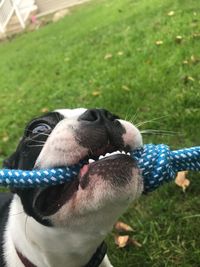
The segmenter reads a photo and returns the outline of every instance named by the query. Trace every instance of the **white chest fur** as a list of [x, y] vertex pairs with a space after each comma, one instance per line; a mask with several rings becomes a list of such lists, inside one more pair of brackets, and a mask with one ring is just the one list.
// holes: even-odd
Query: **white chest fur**
[[[60, 229], [55, 229], [50, 227], [46, 227], [40, 224], [30, 217], [27, 216], [24, 212], [19, 197], [15, 196], [10, 209], [9, 219], [5, 234], [5, 239], [4, 250], [8, 267], [24, 267], [17, 255], [16, 248], [20, 251], [33, 263], [38, 267], [78, 267], [83, 266], [88, 262], [98, 246], [104, 238], [104, 235], [95, 235], [93, 232], [93, 238], [90, 233], [86, 231], [83, 233], [82, 228], [80, 231], [72, 232], [62, 228]], [[106, 256], [100, 267], [112, 267], [107, 257]]]

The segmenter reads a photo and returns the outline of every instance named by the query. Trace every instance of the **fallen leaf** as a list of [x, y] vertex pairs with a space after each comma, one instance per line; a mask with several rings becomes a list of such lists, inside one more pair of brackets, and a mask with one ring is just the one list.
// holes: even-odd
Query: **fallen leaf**
[[8, 142], [9, 140], [9, 135], [8, 137], [7, 135], [3, 137], [2, 140], [4, 143]]
[[188, 84], [189, 82], [193, 82], [196, 80], [191, 76], [189, 76], [187, 75], [183, 77], [184, 84]]
[[176, 43], [180, 44], [182, 42], [183, 38], [182, 36], [178, 35], [178, 37], [177, 35], [175, 39]]
[[48, 112], [50, 110], [46, 107], [45, 107], [41, 109], [41, 112], [44, 113]]
[[182, 63], [185, 65], [189, 64], [188, 60], [184, 60]]
[[186, 178], [186, 176], [188, 172], [189, 171], [181, 171], [180, 173], [179, 171], [176, 177], [175, 182], [178, 186], [182, 188], [183, 192], [185, 192], [186, 188], [189, 186], [190, 182], [190, 180]]
[[138, 247], [142, 247], [142, 244], [141, 244], [136, 240], [133, 238], [132, 238], [128, 235], [115, 235], [115, 243], [118, 247], [119, 248], [123, 248], [129, 245], [133, 245]]
[[189, 76], [188, 75], [188, 80], [191, 81], [195, 81], [195, 79], [193, 77]]
[[99, 91], [93, 91], [92, 94], [93, 96], [97, 96], [101, 95], [101, 92]]
[[129, 235], [119, 236], [120, 235], [115, 235], [115, 243], [119, 248], [123, 248], [127, 246], [129, 242]]
[[200, 58], [198, 58], [193, 55], [192, 54], [191, 59], [192, 64], [196, 64], [200, 62]]
[[117, 55], [120, 56], [121, 56], [125, 53], [122, 51], [118, 51]]
[[193, 33], [192, 36], [194, 39], [199, 38], [200, 38], [200, 33]]
[[112, 58], [112, 54], [109, 53], [105, 55], [104, 58], [106, 60]]
[[157, 40], [155, 44], [158, 46], [162, 45], [163, 43], [163, 41], [159, 40], [158, 41]]
[[170, 13], [169, 11], [167, 15], [170, 16], [174, 16], [175, 14], [175, 12], [174, 11], [170, 11]]
[[126, 91], [130, 91], [130, 88], [128, 86], [124, 85], [122, 85], [122, 89]]
[[131, 232], [129, 231], [133, 232], [133, 228], [127, 224], [123, 222], [119, 221], [114, 225], [114, 229], [120, 232], [124, 232], [122, 231], [127, 232]]

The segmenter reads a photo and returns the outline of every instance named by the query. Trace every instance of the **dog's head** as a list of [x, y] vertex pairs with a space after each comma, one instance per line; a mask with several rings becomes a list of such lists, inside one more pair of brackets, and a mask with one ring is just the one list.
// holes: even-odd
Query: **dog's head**
[[[29, 189], [20, 189], [14, 190], [20, 198], [25, 212], [39, 222], [45, 225], [51, 225], [61, 227], [75, 225], [86, 224], [90, 220], [95, 227], [97, 222], [106, 225], [110, 224], [116, 220], [119, 215], [123, 212], [129, 203], [141, 194], [143, 186], [139, 171], [134, 160], [127, 154], [130, 150], [142, 146], [142, 138], [138, 129], [130, 123], [119, 119], [118, 117], [103, 109], [64, 109], [49, 113], [31, 121], [27, 126], [23, 136], [15, 152], [9, 159], [5, 160], [4, 167], [15, 169], [19, 169], [30, 170], [34, 168], [45, 168], [65, 166], [69, 166], [75, 164], [84, 159], [89, 162], [82, 167], [79, 174], [73, 181], [60, 185], [43, 188]], [[118, 151], [115, 155], [111, 154]]]

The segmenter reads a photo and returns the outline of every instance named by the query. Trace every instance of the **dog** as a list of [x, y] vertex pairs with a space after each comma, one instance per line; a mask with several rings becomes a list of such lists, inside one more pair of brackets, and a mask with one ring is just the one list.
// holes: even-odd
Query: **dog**
[[60, 185], [49, 186], [44, 188], [25, 189], [21, 188], [11, 188], [11, 193], [0, 193], [0, 239], [1, 243], [0, 254], [0, 266], [11, 267], [112, 267], [106, 253], [105, 237], [112, 229], [113, 225], [121, 214], [127, 209], [128, 205], [140, 196], [143, 190], [143, 184], [140, 172], [135, 161], [129, 156], [129, 151], [142, 146], [142, 137], [138, 129], [131, 123], [123, 120], [104, 109], [63, 109], [48, 113], [31, 121], [26, 127], [24, 133], [15, 151], [3, 164], [3, 168], [29, 170], [73, 165], [84, 159], [86, 163], [81, 169], [79, 174], [70, 182]]

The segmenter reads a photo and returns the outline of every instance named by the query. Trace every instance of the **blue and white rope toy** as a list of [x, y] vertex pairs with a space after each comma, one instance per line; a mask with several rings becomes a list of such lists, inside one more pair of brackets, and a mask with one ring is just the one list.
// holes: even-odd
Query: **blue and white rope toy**
[[[137, 160], [139, 168], [140, 168], [144, 182], [144, 192], [147, 193], [154, 190], [164, 183], [173, 180], [176, 176], [177, 172], [182, 171], [188, 170], [193, 171], [200, 171], [200, 146], [178, 150], [172, 151], [170, 149], [167, 145], [158, 145], [148, 144], [143, 147], [138, 149], [131, 152], [131, 157]], [[70, 181], [78, 174], [83, 164], [82, 163], [68, 167], [59, 168], [36, 170], [26, 171], [20, 170], [16, 170], [4, 169], [0, 170], [0, 185], [5, 186], [23, 188], [29, 188], [47, 186], [52, 185], [61, 184], [65, 182]]]
[[148, 144], [141, 148], [132, 152], [130, 155], [138, 161], [138, 165], [141, 170], [144, 183], [144, 192], [147, 193], [154, 190], [160, 186], [165, 182], [169, 182], [173, 180], [176, 176], [179, 171], [200, 171], [200, 146], [171, 151], [169, 147], [166, 145], [161, 144], [159, 145]]

